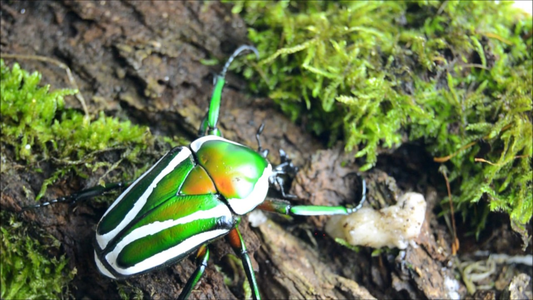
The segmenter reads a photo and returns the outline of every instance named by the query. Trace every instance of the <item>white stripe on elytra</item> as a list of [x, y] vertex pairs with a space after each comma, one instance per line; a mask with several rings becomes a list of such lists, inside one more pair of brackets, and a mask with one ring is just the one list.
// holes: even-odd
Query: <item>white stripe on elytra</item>
[[120, 194], [118, 198], [111, 204], [104, 214], [101, 219], [102, 219], [119, 203], [125, 195], [127, 195], [132, 188], [143, 178], [154, 169], [157, 165], [164, 157], [164, 156], [158, 160], [150, 169], [145, 172], [137, 179], [130, 185], [128, 187], [124, 192]]
[[[119, 242], [116, 245], [106, 256], [106, 260], [110, 263], [116, 261], [117, 256], [120, 254], [124, 247], [139, 239], [146, 237], [150, 235], [154, 235], [164, 230], [180, 224], [185, 224], [197, 220], [225, 217], [230, 218], [232, 217], [231, 213], [228, 207], [222, 203], [208, 210], [197, 211], [187, 216], [177, 219], [173, 219], [160, 222], [160, 220], [137, 228], [127, 235]], [[179, 256], [179, 253], [175, 254]]]
[[[173, 158], [151, 183], [149, 187], [144, 192], [135, 202], [133, 207], [113, 230], [103, 235], [96, 234], [96, 239], [101, 249], [104, 249], [111, 240], [124, 228], [128, 225], [130, 221], [134, 219], [144, 206], [146, 204], [147, 200], [159, 182], [179, 164], [193, 154], [188, 150], [190, 149], [184, 147], [177, 156]], [[103, 219], [108, 212], [120, 202], [127, 193], [147, 174], [160, 163], [163, 158], [162, 158], [151, 168], [146, 172], [129, 187], [113, 204], [107, 211], [102, 218]]]
[[131, 267], [124, 269], [116, 265], [116, 260], [108, 258], [111, 253], [105, 256], [112, 267], [119, 273], [125, 276], [133, 275], [162, 265], [174, 258], [189, 251], [194, 248], [205, 243], [209, 240], [216, 238], [228, 233], [230, 229], [218, 229], [200, 233], [187, 239], [175, 246], [164, 251], [160, 252], [137, 264]]
[[97, 267], [102, 274], [110, 278], [115, 279], [116, 279], [116, 277], [110, 273], [108, 269], [102, 264], [96, 252], [96, 251], [94, 252], [95, 256], [95, 260]]

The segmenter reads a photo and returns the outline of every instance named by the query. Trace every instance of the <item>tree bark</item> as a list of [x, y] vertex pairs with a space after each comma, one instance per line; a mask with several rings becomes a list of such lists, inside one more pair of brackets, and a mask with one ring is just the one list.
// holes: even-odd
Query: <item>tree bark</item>
[[[193, 139], [207, 108], [213, 87], [212, 79], [222, 66], [208, 67], [200, 61], [214, 57], [223, 63], [239, 45], [248, 44], [246, 26], [240, 17], [231, 13], [231, 6], [216, 2], [142, 1], [63, 1], [56, 2], [22, 2], [2, 3], [0, 44], [4, 53], [39, 55], [54, 58], [69, 66], [85, 98], [90, 114], [103, 110], [108, 114], [125, 115], [135, 123], [148, 126], [153, 133], [167, 136], [180, 135]], [[291, 223], [281, 219], [270, 220], [253, 230], [244, 219], [240, 227], [257, 272], [257, 278], [263, 295], [268, 298], [348, 298], [397, 297], [405, 294], [401, 290], [415, 290], [410, 296], [423, 294], [412, 281], [396, 290], [391, 287], [390, 264], [370, 256], [370, 249], [356, 254], [323, 236], [324, 217], [306, 219], [296, 217]], [[273, 163], [279, 160], [277, 149], [284, 149], [298, 166], [306, 166], [297, 179], [293, 191], [302, 199], [299, 203], [321, 205], [336, 205], [352, 201], [357, 194], [354, 185], [357, 168], [352, 164], [340, 168], [341, 161], [353, 162], [353, 156], [343, 154], [340, 148], [317, 153], [323, 145], [283, 116], [269, 99], [247, 97], [243, 92], [244, 82], [229, 72], [223, 97], [219, 124], [225, 137], [256, 148], [255, 133], [262, 121], [266, 126], [261, 138], [264, 148], [270, 148]], [[24, 213], [23, 219], [43, 227], [62, 242], [62, 250], [70, 258], [70, 266], [78, 268], [72, 291], [77, 298], [106, 299], [119, 298], [116, 283], [99, 274], [94, 263], [92, 243], [95, 225], [105, 210], [101, 205], [85, 202], [72, 211], [67, 205], [57, 205]], [[121, 282], [122, 289], [140, 289], [145, 298], [162, 299], [176, 298], [195, 267], [192, 259], [185, 259], [181, 263]], [[214, 268], [231, 250], [222, 238], [211, 245], [212, 258], [205, 274], [191, 295], [190, 299], [231, 299], [244, 297], [239, 288], [230, 289], [224, 282], [224, 276]], [[30, 170], [10, 170], [2, 176], [1, 208], [15, 210], [34, 201], [23, 191], [28, 190], [36, 194], [47, 175]], [[56, 88], [71, 88], [63, 70], [53, 65], [31, 60], [19, 60], [24, 69], [41, 71], [45, 82]], [[48, 189], [46, 197], [50, 199], [73, 192], [95, 180], [96, 176], [85, 180], [63, 181]], [[66, 107], [81, 109], [80, 103], [72, 97], [66, 100]], [[433, 297], [447, 297], [441, 285], [435, 293], [425, 293]], [[445, 258], [437, 259], [439, 268]], [[358, 284], [373, 289], [371, 293]]]

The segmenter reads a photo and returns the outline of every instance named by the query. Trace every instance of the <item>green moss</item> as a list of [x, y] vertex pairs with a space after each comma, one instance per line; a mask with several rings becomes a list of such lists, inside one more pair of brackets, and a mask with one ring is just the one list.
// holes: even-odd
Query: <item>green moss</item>
[[[395, 148], [408, 141], [423, 140], [430, 154], [447, 167], [452, 185], [453, 201], [467, 219], [471, 205], [484, 198], [491, 211], [502, 211], [509, 214], [514, 228], [528, 238], [523, 226], [531, 219], [533, 207], [531, 155], [532, 151], [532, 18], [511, 7], [511, 3], [482, 1], [429, 1], [407, 2], [385, 1], [350, 1], [342, 2], [321, 1], [291, 2], [236, 1], [232, 12], [240, 13], [249, 26], [249, 37], [264, 57], [255, 67], [257, 72], [245, 70], [245, 74], [260, 74], [252, 80], [251, 88], [267, 94], [295, 121], [304, 123], [310, 130], [328, 139], [331, 144], [340, 138], [344, 140], [347, 151], [356, 150], [356, 157], [364, 158], [363, 171], [375, 165], [380, 150]], [[476, 225], [478, 232], [484, 225], [482, 217]]]
[[[106, 116], [101, 112], [92, 119], [75, 110], [64, 108], [62, 97], [78, 93], [72, 89], [49, 91], [49, 86], [40, 86], [41, 75], [36, 72], [30, 74], [15, 63], [9, 68], [0, 60], [1, 119], [0, 123], [2, 150], [2, 156], [8, 147], [13, 150], [17, 162], [28, 169], [40, 171], [40, 166], [44, 163], [50, 164], [55, 171], [45, 180], [36, 199], [40, 198], [46, 191], [46, 187], [58, 179], [67, 175], [77, 177], [85, 177], [98, 171], [104, 174], [100, 179], [101, 185], [105, 181], [130, 180], [137, 177], [160, 157], [169, 145], [174, 146], [188, 144], [188, 141], [178, 137], [153, 137], [147, 128], [133, 125], [129, 122]], [[76, 270], [64, 275], [65, 257], [49, 259], [47, 255], [51, 246], [42, 246], [35, 240], [18, 231], [22, 224], [11, 221], [10, 224], [3, 224], [1, 229], [2, 249], [1, 274], [2, 286], [1, 299], [45, 299], [66, 297], [65, 288], [74, 275]], [[117, 285], [121, 297], [142, 297], [138, 290], [122, 285]], [[110, 178], [110, 172], [119, 168], [123, 171], [118, 178]], [[54, 239], [53, 248], [59, 247], [59, 242]], [[154, 150], [156, 142], [160, 150]], [[34, 194], [28, 190], [27, 195]], [[50, 235], [46, 239], [53, 239]]]
[[130, 299], [135, 300], [139, 300], [143, 299], [143, 294], [141, 289], [132, 285], [126, 280], [124, 281], [116, 281], [117, 288], [120, 298], [126, 300]]
[[[359, 253], [360, 252], [360, 248], [359, 246], [355, 246], [350, 244], [345, 240], [341, 238], [335, 238], [335, 242], [355, 252], [355, 253]], [[377, 248], [376, 250], [378, 250]]]
[[1, 286], [0, 298], [5, 299], [55, 299], [68, 296], [68, 283], [75, 277], [76, 269], [70, 271], [66, 268], [68, 261], [64, 256], [50, 258], [50, 251], [57, 250], [60, 245], [59, 241], [36, 228], [32, 228], [31, 232], [47, 242], [42, 244], [36, 239], [28, 234], [28, 228], [21, 223], [15, 220], [14, 216], [2, 211], [0, 215], [2, 222], [0, 226], [0, 248], [1, 258], [0, 262]]
[[[24, 163], [28, 167], [37, 168], [42, 161], [47, 161], [53, 164], [55, 170], [51, 176], [45, 180], [37, 197], [38, 200], [46, 191], [46, 187], [60, 177], [72, 172], [78, 176], [85, 177], [99, 169], [105, 169], [107, 174], [118, 166], [120, 162], [125, 161], [141, 165], [134, 175], [139, 175], [148, 165], [137, 157], [148, 146], [153, 144], [153, 138], [147, 128], [133, 125], [128, 121], [121, 121], [112, 117], [106, 117], [102, 112], [92, 120], [77, 111], [64, 109], [63, 97], [78, 92], [71, 89], [65, 89], [49, 92], [49, 86], [39, 86], [41, 75], [36, 72], [30, 74], [15, 63], [10, 70], [0, 59], [1, 75], [1, 111], [2, 119], [0, 124], [2, 144], [13, 147], [17, 160]], [[114, 152], [120, 154], [121, 158], [116, 164], [103, 160], [105, 152]]]
[[[215, 265], [217, 272], [222, 273], [224, 280], [225, 285], [228, 286], [231, 290], [235, 290], [244, 295], [243, 299], [248, 299], [252, 298], [252, 288], [249, 282], [246, 277], [244, 267], [241, 259], [234, 255], [230, 253], [225, 255], [220, 263]], [[241, 287], [238, 283], [242, 283]]]
[[[36, 72], [31, 74], [21, 68], [15, 63], [10, 69], [0, 60], [1, 123], [0, 121], [2, 152], [6, 151], [6, 146], [14, 151], [17, 163], [38, 171], [43, 162], [49, 163], [55, 171], [45, 180], [36, 199], [40, 198], [46, 191], [46, 187], [62, 176], [71, 175], [84, 177], [101, 169], [104, 177], [127, 162], [135, 165], [131, 174], [122, 173], [122, 178], [105, 179], [110, 181], [128, 180], [137, 176], [153, 162], [153, 158], [148, 159], [140, 153], [155, 142], [147, 128], [133, 125], [129, 122], [106, 116], [102, 113], [91, 119], [75, 110], [64, 109], [63, 96], [76, 94], [77, 90], [69, 89], [49, 91], [49, 86], [40, 86], [41, 75]], [[64, 270], [66, 263], [65, 257], [49, 259], [48, 253], [51, 247], [58, 248], [60, 243], [55, 239], [52, 246], [44, 246], [21, 231], [21, 223], [15, 223], [11, 217], [10, 224], [2, 224], [2, 264], [1, 268], [2, 292], [1, 299], [48, 299], [66, 296], [65, 287], [75, 274], [75, 270], [67, 274]], [[106, 160], [106, 153], [114, 153], [119, 161], [113, 162]], [[176, 140], [166, 139], [170, 144], [175, 144]]]

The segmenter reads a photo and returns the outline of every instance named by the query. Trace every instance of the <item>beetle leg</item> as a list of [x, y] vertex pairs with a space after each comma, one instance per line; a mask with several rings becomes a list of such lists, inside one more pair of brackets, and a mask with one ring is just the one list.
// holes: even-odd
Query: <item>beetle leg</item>
[[117, 189], [124, 188], [131, 184], [131, 180], [130, 182], [120, 182], [116, 183], [106, 184], [106, 186], [98, 186], [86, 189], [73, 194], [55, 199], [30, 206], [22, 207], [21, 212], [28, 210], [46, 206], [53, 204], [60, 203], [67, 203], [74, 204], [77, 202], [101, 195], [106, 192], [111, 191]]
[[207, 117], [208, 119], [208, 113], [206, 113], [206, 114], [202, 120], [201, 124], [198, 130], [198, 136], [205, 136], [207, 133], [208, 127], [208, 123]]
[[232, 55], [228, 58], [228, 60], [224, 66], [222, 71], [220, 77], [224, 77], [226, 73], [229, 66], [234, 59], [242, 52], [246, 50], [253, 51], [256, 56], [256, 57], [258, 60], [260, 56], [258, 51], [255, 47], [246, 45], [241, 45], [240, 47], [236, 49]]
[[246, 274], [252, 289], [252, 295], [253, 299], [260, 300], [260, 295], [259, 290], [249, 256], [243, 239], [238, 229], [234, 227], [227, 236], [229, 242], [236, 254], [240, 257], [243, 264], [244, 270]]
[[180, 300], [187, 299], [191, 292], [198, 282], [203, 274], [206, 268], [209, 257], [209, 249], [206, 243], [199, 248], [196, 257], [196, 261], [197, 267], [193, 274], [191, 275], [178, 298]]
[[276, 176], [275, 179], [275, 184], [278, 189], [281, 193], [284, 199], [293, 199], [297, 198], [295, 195], [286, 193], [284, 187], [284, 180], [281, 178], [283, 177]]
[[279, 148], [280, 164], [273, 167], [272, 172], [269, 178], [269, 183], [280, 193], [284, 199], [292, 199], [296, 198], [296, 196], [285, 192], [285, 181], [293, 179], [296, 174], [298, 169], [292, 162], [288, 157], [285, 151]]
[[212, 135], [221, 136], [221, 132], [218, 130], [217, 125], [219, 114], [221, 97], [223, 88], [225, 83], [225, 75], [228, 68], [232, 61], [241, 53], [246, 50], [253, 51], [256, 55], [257, 58], [259, 58], [259, 54], [256, 48], [251, 46], [244, 45], [237, 48], [234, 52], [230, 57], [226, 63], [221, 73], [214, 78], [214, 87], [206, 119], [204, 119], [200, 128], [200, 135], [204, 136], [207, 135]]
[[272, 212], [295, 216], [304, 216], [327, 215], [343, 215], [352, 213], [360, 209], [363, 205], [366, 199], [366, 183], [363, 177], [362, 182], [362, 196], [360, 201], [355, 207], [335, 206], [324, 206], [302, 205], [293, 206], [289, 201], [278, 199], [267, 198], [263, 203], [258, 206], [259, 209]]

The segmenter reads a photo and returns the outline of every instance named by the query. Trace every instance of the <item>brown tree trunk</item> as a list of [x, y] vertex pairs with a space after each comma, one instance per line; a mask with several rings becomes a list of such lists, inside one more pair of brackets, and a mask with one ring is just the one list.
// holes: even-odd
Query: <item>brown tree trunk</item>
[[[207, 107], [212, 90], [212, 77], [222, 66], [207, 67], [200, 60], [214, 57], [223, 62], [240, 44], [247, 44], [246, 27], [240, 16], [231, 13], [231, 6], [217, 2], [141, 1], [63, 1], [56, 2], [2, 2], [1, 29], [0, 41], [3, 53], [38, 55], [54, 58], [67, 64], [73, 72], [90, 112], [104, 111], [109, 114], [125, 115], [135, 123], [150, 126], [152, 133], [171, 136], [182, 135], [193, 138]], [[396, 297], [407, 291], [415, 297], [421, 293], [412, 282], [393, 290], [391, 285], [398, 277], [389, 275], [390, 263], [369, 256], [370, 249], [357, 254], [336, 244], [330, 238], [322, 237], [325, 218], [298, 219], [294, 222], [270, 221], [252, 230], [245, 218], [240, 226], [251, 255], [262, 294], [268, 298], [349, 298]], [[323, 146], [277, 111], [270, 99], [246, 97], [243, 93], [244, 82], [230, 73], [223, 97], [220, 120], [225, 137], [256, 148], [255, 131], [263, 121], [266, 125], [262, 138], [264, 148], [270, 148], [274, 163], [277, 159], [277, 149], [283, 148], [300, 167], [308, 162], [307, 170], [300, 175], [293, 190], [307, 204], [326, 205], [352, 201], [357, 194], [353, 187], [356, 169], [352, 164], [344, 168], [334, 167], [353, 158], [338, 149], [317, 153]], [[24, 213], [23, 218], [44, 228], [60, 240], [72, 266], [77, 268], [73, 292], [77, 298], [103, 299], [118, 298], [116, 283], [100, 275], [94, 264], [92, 245], [95, 225], [105, 209], [87, 202], [79, 205], [73, 213], [66, 204]], [[129, 279], [126, 285], [140, 289], [145, 298], [164, 299], [176, 298], [195, 267], [192, 259], [186, 259], [179, 264]], [[214, 269], [231, 250], [222, 238], [211, 246], [212, 258], [204, 276], [191, 295], [191, 299], [231, 299], [243, 296], [237, 287], [231, 291], [224, 282], [223, 274]], [[37, 192], [46, 175], [23, 170], [2, 178], [2, 208], [13, 209], [32, 203], [24, 196], [23, 187]], [[42, 72], [44, 80], [55, 88], [70, 88], [63, 70], [53, 65], [21, 59], [22, 68]], [[73, 186], [64, 180], [48, 190], [47, 196], [51, 198], [74, 192]], [[447, 296], [439, 283], [434, 292], [422, 292], [436, 298]], [[80, 104], [73, 98], [68, 98], [66, 106], [81, 109]], [[372, 295], [358, 284], [373, 288]]]

